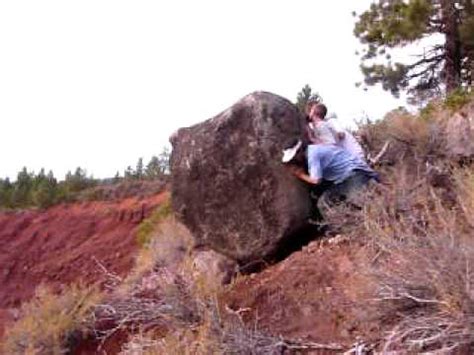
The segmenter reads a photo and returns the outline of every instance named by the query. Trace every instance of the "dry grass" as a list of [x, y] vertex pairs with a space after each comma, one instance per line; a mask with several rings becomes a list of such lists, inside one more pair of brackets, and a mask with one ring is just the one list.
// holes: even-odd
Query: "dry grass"
[[239, 312], [227, 309], [222, 311], [215, 301], [208, 300], [200, 305], [201, 321], [193, 327], [185, 327], [177, 328], [163, 337], [156, 336], [153, 332], [145, 333], [141, 332], [132, 337], [124, 347], [122, 353], [130, 355], [135, 354], [205, 355], [210, 354], [240, 354], [244, 355], [275, 354], [298, 354], [304, 351], [309, 352], [319, 350], [340, 353], [343, 347], [337, 344], [322, 344], [311, 342], [289, 340], [279, 337], [266, 334], [255, 327], [250, 327], [243, 321]]
[[179, 327], [193, 326], [199, 319], [196, 302], [191, 293], [191, 287], [182, 270], [182, 265], [192, 247], [192, 239], [188, 230], [171, 215], [163, 216], [158, 213], [159, 218], [148, 233], [149, 241], [146, 246], [142, 248], [137, 256], [134, 268], [126, 279], [119, 285], [111, 296], [95, 307], [96, 327], [96, 337], [103, 344], [115, 334], [124, 331], [131, 334], [159, 329], [163, 332]]
[[85, 328], [89, 324], [91, 309], [101, 298], [100, 293], [94, 288], [73, 285], [68, 287], [59, 295], [44, 287], [39, 287], [34, 298], [28, 303], [24, 304], [21, 310], [21, 318], [8, 329], [4, 337], [3, 353], [8, 354], [60, 354], [67, 353], [71, 337], [78, 331]]
[[129, 293], [136, 283], [140, 281], [148, 273], [155, 271], [166, 269], [173, 273], [181, 266], [187, 255], [189, 255], [193, 247], [193, 240], [189, 231], [180, 223], [176, 219], [173, 215], [168, 212], [164, 216], [161, 210], [154, 216], [159, 216], [158, 220], [153, 223], [150, 222], [150, 229], [147, 233], [148, 241], [145, 246], [140, 249], [136, 258], [134, 267], [120, 288], [119, 292], [125, 293]]
[[446, 154], [442, 149], [445, 145], [445, 138], [443, 134], [443, 120], [438, 117], [445, 114], [437, 109], [433, 108], [432, 112], [423, 119], [417, 116], [412, 115], [405, 111], [401, 110], [397, 110], [390, 113], [381, 121], [373, 122], [368, 122], [360, 127], [359, 133], [362, 138], [365, 148], [368, 152], [369, 158], [377, 155], [382, 149], [386, 142], [390, 143], [389, 149], [380, 161], [380, 165], [387, 165], [392, 166], [397, 165], [402, 161], [416, 167], [418, 162], [432, 163], [434, 159], [442, 157]]
[[396, 325], [385, 340], [384, 350], [436, 351], [457, 349], [474, 345], [474, 275], [471, 268], [474, 263], [474, 248], [472, 214], [460, 208], [461, 204], [468, 206], [473, 202], [471, 198], [474, 188], [470, 188], [470, 195], [458, 190], [457, 196], [459, 203], [453, 206], [443, 201], [437, 191], [423, 183], [415, 191], [399, 190], [402, 194], [389, 196], [385, 194], [374, 198], [365, 208], [364, 229], [377, 254], [377, 260], [367, 266], [367, 270], [377, 282], [376, 299], [386, 317], [400, 317]]

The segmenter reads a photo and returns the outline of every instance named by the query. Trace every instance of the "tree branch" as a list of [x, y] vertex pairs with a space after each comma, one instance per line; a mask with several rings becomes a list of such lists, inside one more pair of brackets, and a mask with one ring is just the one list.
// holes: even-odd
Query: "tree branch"
[[444, 59], [444, 55], [442, 54], [440, 54], [433, 57], [428, 57], [430, 58], [425, 57], [422, 59], [406, 67], [410, 70], [420, 65], [425, 64], [431, 63], [435, 62], [436, 64], [443, 60]]

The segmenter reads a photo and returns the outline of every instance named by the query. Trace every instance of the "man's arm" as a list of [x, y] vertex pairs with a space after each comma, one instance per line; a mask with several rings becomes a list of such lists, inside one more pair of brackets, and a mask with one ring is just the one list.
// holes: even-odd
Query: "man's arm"
[[303, 168], [298, 167], [294, 165], [288, 165], [288, 167], [293, 174], [300, 179], [305, 182], [315, 185], [319, 183], [320, 182], [319, 179], [314, 179], [309, 176], [304, 170]]

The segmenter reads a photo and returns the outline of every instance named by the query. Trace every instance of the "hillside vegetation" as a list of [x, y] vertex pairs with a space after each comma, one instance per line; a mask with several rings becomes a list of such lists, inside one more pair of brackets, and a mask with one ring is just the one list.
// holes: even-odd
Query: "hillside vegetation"
[[331, 228], [325, 236], [315, 235], [316, 240], [276, 265], [268, 265], [264, 271], [250, 275], [239, 275], [224, 286], [222, 263], [203, 262], [199, 253], [188, 230], [176, 220], [168, 205], [164, 204], [139, 227], [139, 242], [142, 247], [136, 258], [134, 270], [124, 279], [110, 274], [110, 289], [100, 297], [91, 298], [96, 304], [72, 308], [78, 315], [43, 334], [30, 330], [32, 322], [56, 322], [52, 317], [31, 320], [31, 310], [40, 315], [56, 308], [50, 302], [64, 302], [64, 298], [38, 298], [22, 308], [22, 316], [9, 330], [5, 345], [10, 353], [21, 353], [26, 349], [37, 349], [41, 353], [52, 353], [58, 349], [75, 353], [101, 352], [131, 354], [286, 354], [324, 351], [330, 353], [376, 351], [471, 353], [474, 349], [474, 239], [474, 173], [469, 143], [464, 140], [473, 133], [474, 102], [466, 95], [432, 103], [417, 116], [400, 109], [389, 113], [383, 120], [363, 123], [358, 132], [382, 176], [382, 184], [375, 185], [359, 197], [357, 206], [340, 206], [330, 210], [327, 216]]
[[104, 200], [134, 196], [158, 192], [168, 182], [169, 168], [169, 150], [165, 147], [158, 156], [153, 156], [148, 163], [144, 166], [143, 159], [139, 158], [135, 169], [128, 165], [122, 176], [117, 172], [114, 178], [96, 179], [88, 175], [85, 169], [78, 166], [74, 172], [68, 171], [63, 180], [58, 180], [50, 170], [47, 174], [43, 168], [37, 173], [30, 171], [25, 167], [17, 174], [16, 180], [12, 181], [8, 178], [0, 178], [0, 210], [14, 210], [28, 208], [47, 208], [59, 203], [88, 200]]

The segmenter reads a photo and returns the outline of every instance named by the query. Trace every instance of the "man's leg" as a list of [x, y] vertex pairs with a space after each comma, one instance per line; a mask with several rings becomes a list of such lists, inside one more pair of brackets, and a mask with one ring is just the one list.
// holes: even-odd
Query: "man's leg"
[[325, 191], [333, 185], [333, 183], [329, 181], [323, 180], [321, 183], [312, 187], [310, 191], [311, 207], [310, 217], [309, 222], [313, 224], [321, 224], [323, 220], [323, 217], [320, 210], [318, 206], [318, 201]]
[[346, 201], [349, 205], [358, 209], [362, 208], [361, 204], [360, 206], [361, 201], [357, 198], [363, 191], [373, 177], [363, 171], [358, 171], [354, 172], [356, 173], [348, 179], [345, 185], [345, 190], [344, 192], [346, 196]]
[[362, 188], [366, 186], [372, 177], [361, 171], [356, 171], [353, 175], [342, 182], [338, 184], [335, 184], [326, 190], [321, 197], [318, 205], [323, 217], [324, 217], [325, 211], [341, 203], [346, 203], [352, 207], [359, 209], [361, 208], [358, 204], [353, 201], [355, 196], [359, 193]]

